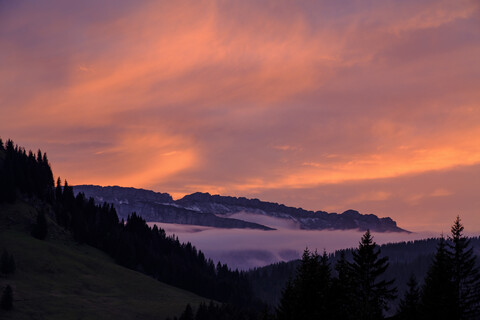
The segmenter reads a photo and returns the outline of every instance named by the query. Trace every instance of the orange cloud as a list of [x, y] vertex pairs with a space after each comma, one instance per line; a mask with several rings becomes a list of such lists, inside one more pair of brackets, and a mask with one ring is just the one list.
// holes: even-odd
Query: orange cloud
[[[181, 138], [157, 133], [141, 133], [141, 128], [136, 129], [125, 135], [118, 137], [115, 144], [107, 147], [99, 147], [90, 155], [86, 155], [87, 159], [94, 159], [94, 164], [87, 168], [80, 162], [73, 160], [65, 168], [62, 164], [54, 166], [56, 172], [69, 171], [68, 180], [74, 184], [93, 184], [131, 186], [142, 188], [152, 187], [157, 182], [171, 177], [179, 172], [195, 167], [198, 156], [198, 152], [186, 141]], [[86, 168], [81, 171], [77, 168]]]
[[[302, 190], [360, 183], [451, 170], [480, 163], [479, 33], [480, 10], [477, 1], [404, 1], [400, 3], [380, 1], [358, 5], [354, 2], [307, 1], [293, 2], [263, 1], [224, 2], [220, 1], [118, 1], [115, 7], [88, 1], [73, 3], [53, 0], [45, 5], [34, 4], [28, 7], [13, 3], [0, 10], [0, 70], [0, 102], [3, 138], [11, 137], [21, 144], [34, 149], [40, 147], [48, 152], [56, 174], [78, 183], [117, 184], [150, 188], [179, 195], [195, 191], [246, 195], [277, 194], [288, 200], [288, 191], [296, 194]], [[357, 191], [338, 203], [385, 203], [395, 200], [394, 192], [373, 189]], [[430, 199], [457, 201], [458, 192], [438, 187], [402, 197], [421, 204]], [[304, 193], [301, 197], [307, 203], [317, 195]]]

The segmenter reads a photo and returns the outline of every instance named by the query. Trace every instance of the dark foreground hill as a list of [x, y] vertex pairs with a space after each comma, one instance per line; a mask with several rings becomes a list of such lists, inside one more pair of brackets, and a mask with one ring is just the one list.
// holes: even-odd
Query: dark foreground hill
[[[93, 199], [86, 199], [82, 193], [74, 197], [73, 189], [58, 179], [55, 189], [52, 171], [46, 155], [39, 150], [37, 155], [13, 144], [9, 139], [5, 145], [0, 138], [0, 250], [3, 250], [0, 259], [1, 298], [0, 309], [25, 317], [43, 319], [98, 318], [152, 318], [161, 319], [179, 311], [178, 307], [187, 303], [198, 304], [202, 299], [190, 293], [164, 285], [165, 283], [217, 301], [251, 305], [253, 300], [251, 290], [244, 275], [219, 263], [215, 266], [212, 260], [205, 258], [204, 254], [189, 243], [181, 243], [175, 237], [166, 235], [164, 230], [156, 227], [150, 228], [144, 219], [133, 213], [120, 222], [113, 206], [108, 204], [96, 205]], [[12, 290], [14, 310], [7, 311], [12, 308]], [[12, 273], [17, 264], [18, 272]]]
[[87, 245], [81, 245], [72, 240], [68, 232], [57, 226], [51, 217], [47, 217], [49, 229], [47, 240], [38, 240], [30, 235], [30, 230], [37, 214], [36, 208], [21, 201], [11, 204], [0, 204], [0, 252], [7, 250], [14, 258], [16, 268], [15, 273], [0, 276], [0, 288], [2, 292], [7, 284], [13, 288], [13, 311], [0, 311], [0, 319], [161, 319], [181, 313], [187, 303], [196, 305], [207, 300], [194, 294], [168, 285], [140, 273], [120, 266], [104, 253]]
[[[345, 230], [349, 229], [370, 230], [378, 232], [405, 232], [390, 217], [380, 218], [372, 214], [361, 214], [354, 210], [349, 210], [340, 214], [321, 211], [310, 211], [299, 208], [290, 207], [280, 204], [252, 199], [215, 195], [211, 195], [207, 193], [194, 193], [175, 201], [168, 193], [158, 193], [147, 190], [114, 186], [110, 187], [105, 187], [89, 185], [74, 186], [74, 193], [83, 193], [88, 197], [93, 197], [98, 204], [105, 201], [114, 205], [120, 217], [126, 218], [131, 212], [135, 212], [148, 221], [209, 226], [220, 228], [247, 228], [269, 230], [274, 228], [255, 222], [255, 216], [259, 217], [264, 216], [290, 221], [297, 225], [299, 229], [312, 230]], [[249, 213], [252, 220], [247, 221], [231, 218], [234, 213]]]

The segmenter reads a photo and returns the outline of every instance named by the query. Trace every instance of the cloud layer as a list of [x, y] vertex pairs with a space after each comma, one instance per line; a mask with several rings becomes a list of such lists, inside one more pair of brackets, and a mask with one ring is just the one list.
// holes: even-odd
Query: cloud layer
[[[150, 222], [150, 226], [156, 224], [170, 234], [177, 236], [181, 242], [190, 242], [214, 261], [228, 264], [232, 268], [246, 269], [263, 266], [280, 261], [288, 261], [300, 258], [303, 251], [307, 247], [313, 251], [317, 250], [321, 254], [324, 250], [329, 253], [339, 249], [356, 248], [364, 232], [355, 230], [337, 231], [300, 230], [287, 227], [278, 226], [277, 230], [269, 231], [246, 229], [219, 229], [215, 228]], [[377, 244], [389, 243], [403, 241], [410, 241], [432, 237], [439, 237], [438, 233], [374, 233], [374, 239]]]
[[171, 193], [177, 196], [196, 191], [255, 197], [313, 209], [341, 211], [350, 207], [383, 216], [391, 216], [404, 226], [442, 228], [440, 224], [448, 226], [457, 214], [462, 215], [471, 228], [480, 231], [479, 204], [473, 190], [478, 190], [480, 155], [480, 32], [480, 7], [477, 1], [344, 1], [340, 2], [322, 1], [244, 1], [236, 3], [224, 1], [71, 1], [0, 1], [0, 98], [2, 138], [12, 138], [19, 144], [47, 151], [56, 175], [68, 178], [71, 184], [88, 184], [135, 186]]

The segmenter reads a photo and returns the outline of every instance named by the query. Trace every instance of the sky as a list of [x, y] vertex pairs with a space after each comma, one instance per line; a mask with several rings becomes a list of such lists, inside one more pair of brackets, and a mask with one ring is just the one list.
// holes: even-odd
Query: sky
[[0, 136], [29, 149], [46, 151], [55, 174], [74, 184], [118, 185], [167, 192], [177, 198], [196, 191], [255, 198], [313, 210], [340, 212], [350, 209], [393, 218], [403, 229], [446, 231], [459, 214], [469, 231], [480, 231], [480, 1], [347, 1], [254, 1], [46, 0], [42, 1], [0, 0]]

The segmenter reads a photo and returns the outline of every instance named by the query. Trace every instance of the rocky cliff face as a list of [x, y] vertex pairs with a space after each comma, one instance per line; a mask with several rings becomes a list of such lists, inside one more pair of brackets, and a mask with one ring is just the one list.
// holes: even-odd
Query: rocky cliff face
[[120, 217], [125, 219], [131, 212], [135, 212], [149, 221], [207, 226], [222, 228], [246, 228], [272, 230], [272, 228], [258, 223], [229, 218], [230, 215], [240, 212], [248, 213], [293, 221], [302, 229], [315, 230], [331, 229], [338, 230], [355, 229], [364, 230], [368, 229], [379, 232], [405, 232], [390, 218], [379, 218], [372, 214], [365, 215], [353, 210], [346, 211], [341, 214], [318, 211], [310, 211], [299, 208], [288, 207], [284, 205], [252, 199], [213, 195], [206, 193], [195, 193], [175, 201], [169, 194], [140, 189], [116, 187], [106, 187], [82, 185], [74, 187], [75, 193], [83, 192], [87, 197], [93, 197], [96, 202], [108, 202], [114, 205]]
[[149, 190], [130, 188], [125, 188], [116, 186], [112, 187], [105, 187], [86, 185], [74, 186], [74, 194], [83, 193], [88, 197], [92, 197], [98, 203], [108, 202], [114, 205], [120, 219], [125, 219], [134, 211], [148, 221], [157, 222], [207, 226], [222, 228], [246, 228], [268, 230], [274, 229], [256, 223], [223, 217], [216, 216], [214, 213], [194, 211], [177, 205], [169, 194], [163, 193], [157, 193]]

